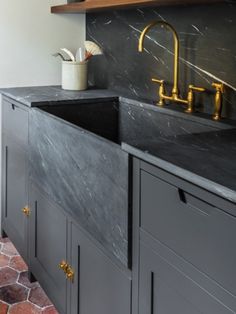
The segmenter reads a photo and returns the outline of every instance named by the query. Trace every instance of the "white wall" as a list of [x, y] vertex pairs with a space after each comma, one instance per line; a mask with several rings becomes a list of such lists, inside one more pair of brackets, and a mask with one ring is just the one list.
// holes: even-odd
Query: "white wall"
[[[50, 6], [60, 4], [66, 3], [66, 0], [0, 0], [0, 88], [6, 87], [23, 86], [52, 85], [57, 85], [61, 83], [61, 67], [60, 60], [51, 56], [52, 53], [56, 52], [63, 46], [75, 51], [85, 40], [85, 16], [76, 14], [74, 15], [55, 15], [50, 13]], [[1, 109], [0, 111], [0, 122], [1, 120]], [[1, 146], [1, 135], [0, 137], [0, 148]], [[1, 153], [0, 155], [0, 164], [1, 162]]]
[[62, 15], [50, 14], [50, 5], [61, 4], [67, 2], [64, 0], [0, 0], [0, 87], [39, 85], [45, 85], [60, 84], [60, 62], [50, 55], [57, 51], [61, 47], [67, 47], [73, 50], [83, 43], [85, 36], [85, 15], [73, 14]]

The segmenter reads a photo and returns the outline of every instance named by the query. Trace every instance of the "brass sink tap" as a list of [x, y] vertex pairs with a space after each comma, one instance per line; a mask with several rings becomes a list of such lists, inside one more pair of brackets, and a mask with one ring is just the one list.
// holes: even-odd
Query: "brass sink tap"
[[165, 94], [164, 80], [159, 80], [152, 77], [152, 82], [160, 84], [159, 93], [159, 100], [158, 105], [162, 107], [165, 103], [165, 100], [167, 100], [185, 104], [187, 105], [187, 109], [185, 111], [189, 113], [193, 112], [194, 94], [193, 92], [196, 91], [202, 92], [206, 90], [204, 88], [196, 87], [192, 85], [189, 85], [188, 97], [185, 99], [180, 98], [179, 93], [178, 83], [179, 77], [179, 39], [177, 33], [173, 27], [168, 23], [164, 21], [154, 21], [145, 27], [141, 34], [139, 41], [139, 45], [138, 48], [139, 52], [143, 52], [143, 45], [145, 36], [148, 31], [153, 27], [157, 25], [161, 25], [161, 27], [165, 27], [164, 26], [172, 32], [174, 40], [174, 66], [172, 95], [170, 96]]
[[217, 120], [216, 121], [221, 119], [221, 115], [223, 102], [223, 95], [225, 88], [223, 83], [212, 83], [212, 85], [216, 90], [215, 98], [214, 109], [213, 120]]

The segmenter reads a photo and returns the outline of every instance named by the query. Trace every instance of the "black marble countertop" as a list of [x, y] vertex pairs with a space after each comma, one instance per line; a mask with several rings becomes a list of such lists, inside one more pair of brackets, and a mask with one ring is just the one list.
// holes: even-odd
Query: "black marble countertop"
[[6, 88], [0, 89], [1, 94], [21, 103], [29, 107], [36, 107], [45, 104], [52, 104], [60, 102], [69, 101], [78, 101], [82, 102], [84, 101], [95, 100], [97, 101], [107, 99], [107, 100], [111, 99], [118, 98], [118, 94], [104, 89], [90, 89], [83, 91], [74, 91], [64, 90], [59, 86], [36, 86], [34, 87], [28, 87]]
[[[207, 132], [165, 137], [159, 137], [152, 140], [138, 141], [126, 143], [122, 143], [123, 150], [141, 159], [159, 167], [169, 172], [203, 188], [232, 202], [236, 203], [236, 128], [229, 126], [229, 130], [222, 126], [222, 130], [212, 131]], [[18, 88], [1, 89], [0, 93], [27, 106], [38, 106], [46, 103], [51, 104], [61, 101], [79, 101], [83, 102], [93, 100], [118, 98], [118, 95], [106, 90], [99, 90], [93, 89], [81, 92], [75, 92], [65, 91], [57, 86], [52, 86], [48, 87], [40, 87]], [[212, 121], [208, 122], [212, 125]]]
[[231, 129], [227, 130], [215, 131], [196, 134], [181, 135], [176, 137], [160, 138], [154, 141], [149, 141], [130, 144], [123, 143], [122, 148], [131, 154], [136, 156], [143, 160], [155, 165], [173, 174], [197, 185], [232, 202], [236, 203], [236, 129]]

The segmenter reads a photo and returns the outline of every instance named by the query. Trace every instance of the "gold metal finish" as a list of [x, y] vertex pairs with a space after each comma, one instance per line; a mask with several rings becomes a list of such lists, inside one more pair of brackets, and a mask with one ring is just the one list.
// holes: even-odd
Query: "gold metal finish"
[[178, 86], [179, 70], [179, 41], [178, 36], [175, 30], [169, 23], [162, 21], [155, 21], [146, 26], [141, 34], [139, 41], [139, 46], [138, 48], [139, 52], [143, 52], [143, 44], [146, 33], [153, 27], [158, 25], [164, 26], [172, 32], [174, 40], [174, 83], [172, 91], [172, 97], [174, 98], [178, 98], [179, 94]]
[[75, 273], [71, 266], [64, 260], [59, 264], [59, 268], [64, 271], [65, 274], [67, 279], [73, 282], [74, 278], [74, 275]]
[[74, 280], [74, 271], [70, 265], [67, 270], [66, 275], [67, 279], [73, 282]]
[[217, 121], [221, 119], [221, 115], [223, 102], [223, 95], [225, 88], [223, 83], [212, 83], [212, 85], [216, 90], [215, 98], [214, 109], [213, 120], [215, 120]]
[[152, 82], [158, 83], [160, 84], [159, 91], [159, 99], [158, 106], [162, 106], [161, 107], [165, 105], [165, 101], [163, 97], [163, 96], [165, 93], [164, 80], [158, 80], [154, 78], [152, 78]]
[[143, 52], [144, 48], [144, 39], [148, 31], [153, 27], [159, 25], [162, 27], [165, 27], [172, 32], [174, 41], [174, 59], [173, 82], [172, 95], [170, 96], [165, 94], [164, 80], [159, 80], [152, 77], [152, 82], [160, 84], [159, 91], [159, 100], [158, 105], [162, 107], [165, 103], [165, 100], [172, 101], [183, 104], [187, 105], [186, 113], [193, 112], [193, 106], [194, 98], [193, 91], [199, 91], [201, 92], [206, 90], [204, 88], [196, 87], [192, 85], [189, 86], [189, 90], [187, 99], [180, 98], [179, 93], [178, 85], [179, 75], [179, 39], [177, 33], [173, 27], [173, 26], [168, 23], [164, 21], [154, 21], [145, 27], [140, 36], [138, 48], [138, 52]]
[[65, 273], [66, 273], [69, 266], [69, 265], [66, 261], [62, 260], [64, 261], [61, 261], [60, 265], [59, 263], [59, 268], [63, 270], [64, 272]]
[[30, 214], [30, 208], [27, 206], [26, 206], [23, 208], [22, 209], [23, 214], [24, 214], [28, 217]]
[[192, 113], [194, 110], [194, 92], [204, 92], [205, 90], [205, 88], [198, 87], [192, 86], [194, 85], [189, 85], [189, 89], [187, 98], [188, 104], [187, 109], [184, 111], [187, 113]]

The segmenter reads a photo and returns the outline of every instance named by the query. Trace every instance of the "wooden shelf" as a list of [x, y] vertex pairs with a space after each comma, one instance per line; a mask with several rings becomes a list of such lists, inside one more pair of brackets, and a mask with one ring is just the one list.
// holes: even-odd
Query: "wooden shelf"
[[219, 0], [160, 0], [86, 0], [81, 2], [60, 5], [51, 7], [51, 13], [79, 13], [99, 11], [107, 9], [119, 9], [131, 7], [157, 6], [179, 5], [202, 4], [208, 4], [210, 3], [223, 2]]

